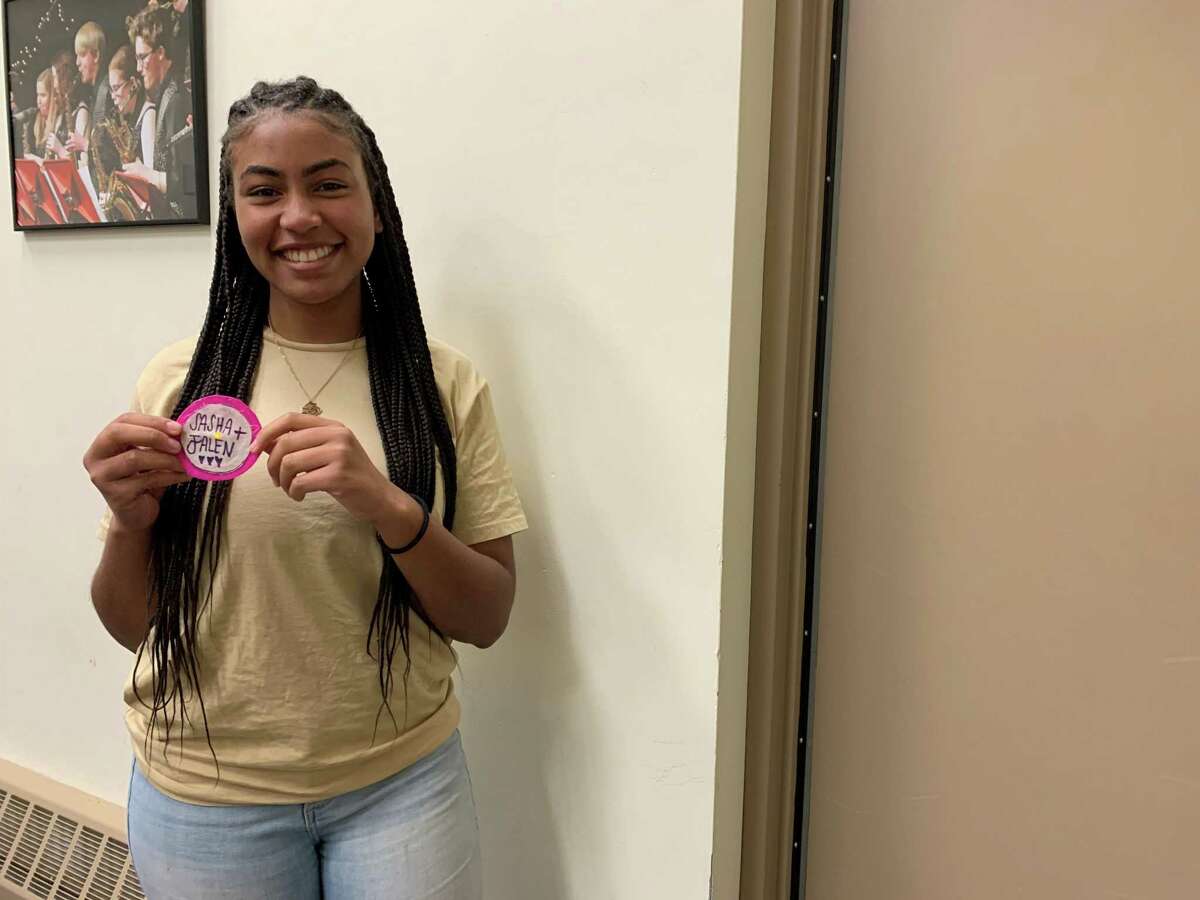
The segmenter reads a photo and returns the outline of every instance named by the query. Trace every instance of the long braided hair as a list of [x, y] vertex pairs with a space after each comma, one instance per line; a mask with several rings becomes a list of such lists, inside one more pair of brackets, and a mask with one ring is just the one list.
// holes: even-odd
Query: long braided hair
[[[340, 93], [323, 87], [307, 76], [284, 82], [255, 84], [250, 93], [232, 104], [220, 150], [220, 208], [214, 269], [206, 316], [183, 387], [171, 417], [176, 419], [193, 400], [213, 393], [233, 396], [248, 402], [260, 361], [270, 286], [254, 267], [242, 243], [234, 211], [231, 149], [264, 115], [281, 113], [313, 115], [334, 131], [350, 138], [360, 151], [374, 206], [383, 226], [366, 265], [362, 315], [372, 400], [392, 482], [434, 506], [436, 458], [441, 462], [445, 492], [443, 524], [452, 528], [457, 484], [453, 438], [439, 396], [401, 220], [386, 166], [373, 132]], [[150, 622], [150, 635], [138, 649], [134, 675], [144, 653], [149, 654], [154, 690], [150, 704], [151, 720], [145, 739], [148, 751], [160, 712], [166, 728], [166, 745], [177, 714], [187, 723], [189, 695], [194, 691], [219, 779], [220, 772], [200, 688], [200, 662], [196, 650], [199, 616], [212, 597], [231, 483], [193, 480], [166, 489], [153, 531], [147, 602], [158, 601]], [[390, 705], [397, 643], [404, 649], [404, 693], [410, 671], [409, 612], [416, 611], [436, 633], [401, 571], [380, 547], [381, 572], [376, 603], [366, 638], [366, 652], [378, 661], [382, 706], [396, 724]]]

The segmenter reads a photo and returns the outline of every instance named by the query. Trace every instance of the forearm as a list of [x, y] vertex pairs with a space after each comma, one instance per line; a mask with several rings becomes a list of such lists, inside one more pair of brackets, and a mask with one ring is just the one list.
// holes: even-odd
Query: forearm
[[[498, 561], [465, 545], [432, 517], [426, 532], [415, 547], [392, 558], [416, 593], [427, 614], [446, 637], [484, 647], [492, 645], [506, 628], [513, 603], [515, 584], [514, 576]], [[404, 546], [418, 533], [423, 516], [420, 507], [397, 487], [390, 497], [385, 510], [373, 525], [390, 547]]]
[[148, 632], [149, 612], [147, 605], [147, 575], [150, 553], [150, 531], [127, 531], [114, 521], [109, 530], [101, 560], [92, 581], [91, 592], [93, 605], [102, 623], [111, 636], [127, 649], [135, 652]]

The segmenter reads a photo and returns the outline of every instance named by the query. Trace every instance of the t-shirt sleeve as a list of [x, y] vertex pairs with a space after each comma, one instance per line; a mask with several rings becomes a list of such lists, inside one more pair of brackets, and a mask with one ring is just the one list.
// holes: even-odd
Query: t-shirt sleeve
[[457, 480], [456, 507], [452, 533], [464, 543], [470, 545], [510, 535], [527, 529], [528, 525], [505, 454], [488, 383], [467, 364], [467, 378], [458, 387], [460, 408], [455, 409]]

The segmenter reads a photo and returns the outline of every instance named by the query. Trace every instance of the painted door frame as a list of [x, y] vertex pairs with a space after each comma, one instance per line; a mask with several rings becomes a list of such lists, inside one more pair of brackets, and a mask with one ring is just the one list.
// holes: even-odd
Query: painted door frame
[[837, 98], [841, 66], [836, 54], [844, 30], [841, 0], [777, 0], [761, 338], [742, 846], [741, 897], [745, 900], [780, 900], [803, 895], [804, 826], [811, 741], [811, 705], [807, 700], [815, 648], [816, 549], [820, 531], [819, 497], [809, 489], [819, 485], [820, 414], [823, 406], [825, 339], [836, 191]]

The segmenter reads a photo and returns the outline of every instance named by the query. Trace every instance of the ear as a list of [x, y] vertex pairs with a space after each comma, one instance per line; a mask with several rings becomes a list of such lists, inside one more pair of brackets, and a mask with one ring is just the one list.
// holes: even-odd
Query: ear
[[381, 234], [383, 230], [382, 220], [378, 212], [374, 212], [374, 230], [376, 234]]

